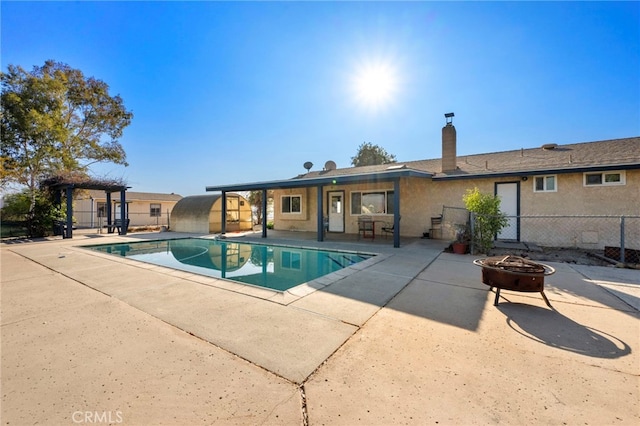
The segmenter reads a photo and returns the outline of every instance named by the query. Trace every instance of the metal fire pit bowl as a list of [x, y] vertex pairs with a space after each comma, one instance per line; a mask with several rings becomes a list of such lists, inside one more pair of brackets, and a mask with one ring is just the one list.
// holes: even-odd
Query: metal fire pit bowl
[[550, 266], [532, 261], [518, 256], [507, 255], [474, 260], [473, 263], [482, 268], [482, 282], [490, 286], [490, 290], [496, 287], [496, 296], [494, 301], [494, 305], [498, 305], [499, 297], [501, 289], [523, 292], [540, 292], [547, 306], [552, 307], [544, 292], [544, 276], [555, 274], [555, 269]]

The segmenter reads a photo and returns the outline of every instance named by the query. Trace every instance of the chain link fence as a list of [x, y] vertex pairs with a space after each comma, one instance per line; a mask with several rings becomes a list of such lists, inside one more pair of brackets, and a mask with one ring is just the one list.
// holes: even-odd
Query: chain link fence
[[[137, 229], [158, 229], [162, 227], [170, 228], [171, 223], [170, 212], [168, 211], [156, 216], [152, 216], [148, 213], [129, 212], [128, 217], [130, 221], [129, 225], [129, 229], [133, 230]], [[106, 232], [107, 222], [107, 217], [98, 217], [95, 211], [91, 212], [90, 211], [74, 210], [73, 221], [73, 225], [74, 229], [95, 229], [98, 233], [103, 231]], [[2, 220], [0, 224], [1, 238], [14, 238], [27, 237], [29, 234], [26, 217], [20, 217], [9, 220]], [[120, 219], [119, 214], [113, 214], [111, 223], [115, 223], [116, 219]], [[53, 227], [50, 231], [52, 235], [57, 235]]]
[[14, 219], [16, 220], [2, 220], [0, 227], [0, 238], [10, 238], [25, 237], [29, 234], [26, 220]]
[[[497, 240], [514, 241], [519, 241], [543, 247], [556, 248], [566, 248], [599, 251], [606, 257], [613, 260], [630, 263], [640, 263], [640, 216], [573, 216], [569, 215], [547, 216], [507, 216], [508, 224], [497, 236]], [[476, 215], [471, 215], [472, 220], [476, 219]]]
[[[128, 212], [127, 216], [130, 222], [129, 225], [130, 228], [158, 228], [163, 226], [170, 227], [171, 222], [169, 209], [165, 212], [159, 212], [152, 217], [149, 212]], [[95, 228], [95, 229], [104, 228], [107, 224], [107, 217], [98, 217], [95, 211], [94, 212], [78, 210], [74, 210], [74, 225], [78, 228], [90, 229]], [[116, 219], [120, 219], [119, 211], [112, 214], [112, 224]]]
[[456, 236], [460, 229], [468, 228], [470, 223], [470, 213], [466, 208], [457, 207], [443, 206], [442, 221], [442, 238], [452, 240], [456, 238]]

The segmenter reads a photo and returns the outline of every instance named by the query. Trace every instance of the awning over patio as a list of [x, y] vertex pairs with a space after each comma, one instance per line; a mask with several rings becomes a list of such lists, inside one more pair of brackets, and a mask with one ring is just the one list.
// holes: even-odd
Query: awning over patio
[[[400, 197], [399, 182], [401, 178], [421, 178], [430, 179], [433, 175], [427, 172], [408, 168], [395, 166], [395, 168], [376, 172], [348, 174], [329, 173], [325, 176], [301, 177], [291, 179], [213, 186], [207, 186], [205, 191], [218, 191], [222, 193], [223, 200], [222, 218], [226, 217], [226, 193], [241, 191], [263, 191], [262, 203], [263, 217], [266, 217], [267, 211], [266, 191], [272, 189], [279, 189], [313, 187], [317, 187], [317, 240], [322, 242], [324, 238], [323, 219], [323, 205], [322, 188], [327, 185], [362, 184], [367, 183], [394, 182], [394, 247], [400, 247]], [[263, 221], [262, 234], [263, 239], [267, 237], [266, 221]], [[226, 231], [223, 226], [222, 233]]]

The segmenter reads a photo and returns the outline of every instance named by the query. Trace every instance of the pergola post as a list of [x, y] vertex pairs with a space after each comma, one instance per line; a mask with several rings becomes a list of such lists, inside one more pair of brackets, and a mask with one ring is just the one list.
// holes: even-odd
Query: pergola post
[[113, 228], [111, 227], [112, 223], [112, 209], [111, 196], [111, 192], [107, 191], [105, 191], [106, 197], [106, 205], [107, 227], [107, 232], [109, 233], [113, 233]]
[[128, 216], [126, 201], [126, 190], [120, 190], [120, 202], [121, 206], [120, 215], [120, 224], [121, 224], [120, 228], [119, 235], [127, 235], [127, 223], [126, 219]]
[[72, 238], [73, 218], [73, 186], [70, 185], [66, 187], [66, 196], [67, 214], [66, 227], [66, 231], [67, 232], [63, 231], [63, 238]]

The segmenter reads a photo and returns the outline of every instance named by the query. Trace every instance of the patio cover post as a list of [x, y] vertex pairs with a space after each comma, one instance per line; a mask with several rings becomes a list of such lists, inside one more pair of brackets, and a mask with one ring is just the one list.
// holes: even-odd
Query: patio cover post
[[63, 231], [63, 238], [72, 238], [73, 213], [73, 187], [74, 186], [70, 185], [66, 187], [66, 197], [67, 211], [66, 232]]
[[127, 230], [126, 217], [128, 216], [126, 200], [126, 190], [120, 190], [120, 203], [121, 207], [120, 212], [120, 221], [121, 225], [119, 235], [127, 235]]
[[227, 213], [226, 198], [226, 192], [222, 190], [221, 197], [221, 204], [222, 202], [221, 211], [222, 218], [221, 223], [221, 234], [226, 234], [226, 217]]
[[394, 248], [400, 248], [400, 191], [399, 178], [395, 178], [394, 181], [394, 233], [393, 237], [394, 241]]
[[263, 189], [262, 192], [262, 207], [261, 205], [262, 211], [262, 238], [267, 238], [267, 189]]
[[324, 237], [324, 231], [323, 208], [323, 187], [320, 183], [317, 187], [317, 241], [322, 242]]

